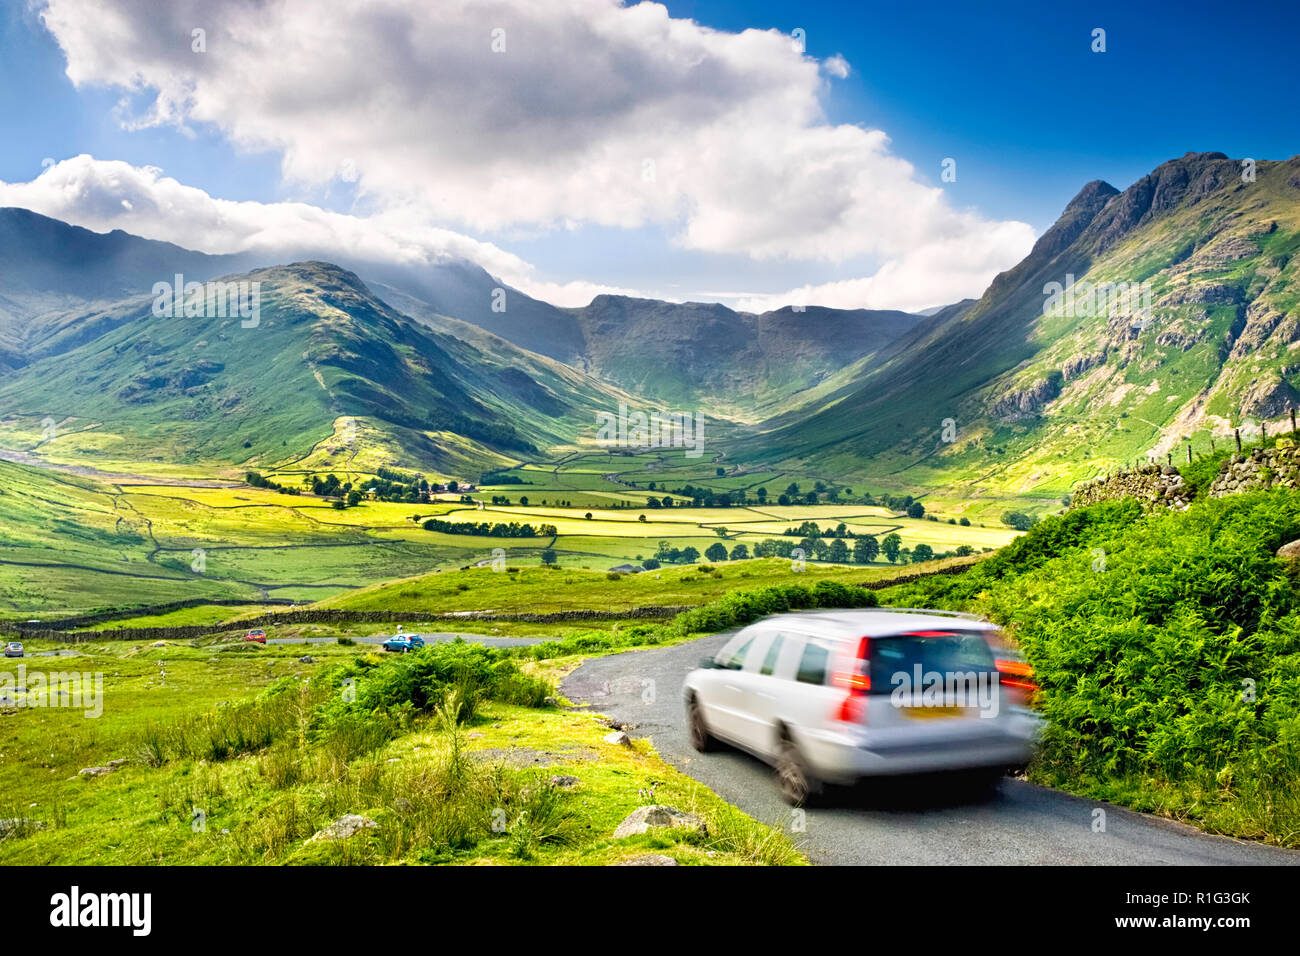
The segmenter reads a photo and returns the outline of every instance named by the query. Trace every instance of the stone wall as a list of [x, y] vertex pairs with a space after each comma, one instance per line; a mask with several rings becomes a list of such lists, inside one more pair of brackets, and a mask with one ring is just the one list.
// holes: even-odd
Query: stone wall
[[70, 643], [112, 641], [193, 640], [218, 634], [293, 624], [314, 624], [471, 622], [507, 621], [541, 623], [671, 618], [691, 606], [645, 606], [622, 611], [574, 610], [546, 613], [483, 613], [477, 612], [434, 614], [420, 612], [352, 611], [337, 609], [307, 609], [261, 615], [223, 624], [119, 629], [69, 632], [18, 625], [17, 630], [22, 640], [41, 638]]
[[1219, 474], [1211, 485], [1209, 492], [1211, 497], [1273, 487], [1284, 487], [1295, 488], [1300, 486], [1300, 449], [1290, 439], [1282, 438], [1275, 447], [1255, 449], [1246, 455], [1232, 455], [1224, 464]]
[[[1083, 506], [1099, 501], [1133, 497], [1147, 507], [1163, 506], [1184, 510], [1195, 496], [1195, 490], [1187, 486], [1176, 467], [1154, 463], [1120, 471], [1078, 485], [1071, 497], [1071, 506]], [[1206, 494], [1215, 497], [1277, 487], [1300, 488], [1300, 446], [1289, 436], [1282, 436], [1273, 447], [1254, 449], [1246, 454], [1233, 454], [1222, 462], [1219, 473], [1211, 483]]]
[[1119, 471], [1076, 486], [1071, 498], [1071, 506], [1083, 506], [1101, 501], [1131, 497], [1136, 499], [1146, 507], [1168, 507], [1180, 510], [1187, 508], [1195, 494], [1174, 466], [1153, 463]]

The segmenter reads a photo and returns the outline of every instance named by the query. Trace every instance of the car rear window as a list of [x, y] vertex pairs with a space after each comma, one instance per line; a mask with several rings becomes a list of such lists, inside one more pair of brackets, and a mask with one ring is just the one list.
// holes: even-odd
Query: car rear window
[[949, 673], [996, 672], [994, 657], [982, 632], [952, 629], [920, 631], [872, 639], [870, 653], [871, 693], [888, 695], [896, 685], [895, 674], [906, 674], [909, 680], [914, 680], [916, 668], [919, 664], [923, 675], [928, 672]]

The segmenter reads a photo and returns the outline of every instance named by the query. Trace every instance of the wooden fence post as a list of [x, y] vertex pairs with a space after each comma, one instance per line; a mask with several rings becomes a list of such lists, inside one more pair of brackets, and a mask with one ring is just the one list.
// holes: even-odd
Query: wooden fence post
[[1235, 430], [1235, 435], [1237, 451], [1239, 454], [1242, 450], [1242, 446], [1240, 430], [1239, 428]]

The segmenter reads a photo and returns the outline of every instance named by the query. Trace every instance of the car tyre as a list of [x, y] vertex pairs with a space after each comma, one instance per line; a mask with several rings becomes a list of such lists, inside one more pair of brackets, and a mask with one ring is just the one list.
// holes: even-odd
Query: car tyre
[[692, 747], [699, 752], [709, 752], [716, 749], [716, 740], [709, 732], [703, 714], [702, 706], [693, 694], [688, 703], [688, 729]]
[[776, 775], [783, 799], [792, 806], [804, 806], [814, 801], [821, 790], [821, 784], [812, 773], [796, 745], [787, 732], [783, 732], [775, 764]]

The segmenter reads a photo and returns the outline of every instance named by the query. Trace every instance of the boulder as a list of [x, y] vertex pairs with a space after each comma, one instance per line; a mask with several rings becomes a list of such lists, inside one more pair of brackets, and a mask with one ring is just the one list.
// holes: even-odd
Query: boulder
[[614, 731], [603, 738], [604, 742], [612, 744], [631, 747], [632, 743], [631, 739], [624, 731]]
[[96, 766], [79, 770], [79, 775], [85, 777], [96, 777], [112, 773], [115, 768], [107, 766]]
[[1300, 538], [1284, 545], [1277, 550], [1276, 555], [1283, 560], [1292, 561], [1300, 560]]
[[571, 788], [577, 785], [580, 781], [576, 776], [568, 775], [556, 775], [551, 777], [551, 782], [554, 786], [565, 789]]
[[314, 842], [322, 840], [334, 840], [347, 839], [366, 829], [374, 829], [379, 826], [376, 822], [360, 815], [354, 814], [348, 814], [341, 817], [333, 823], [313, 835], [307, 842]]
[[615, 830], [613, 835], [616, 839], [644, 833], [654, 827], [679, 827], [691, 829], [703, 834], [707, 834], [707, 828], [704, 822], [699, 816], [681, 811], [665, 805], [650, 805], [637, 808], [622, 821]]

